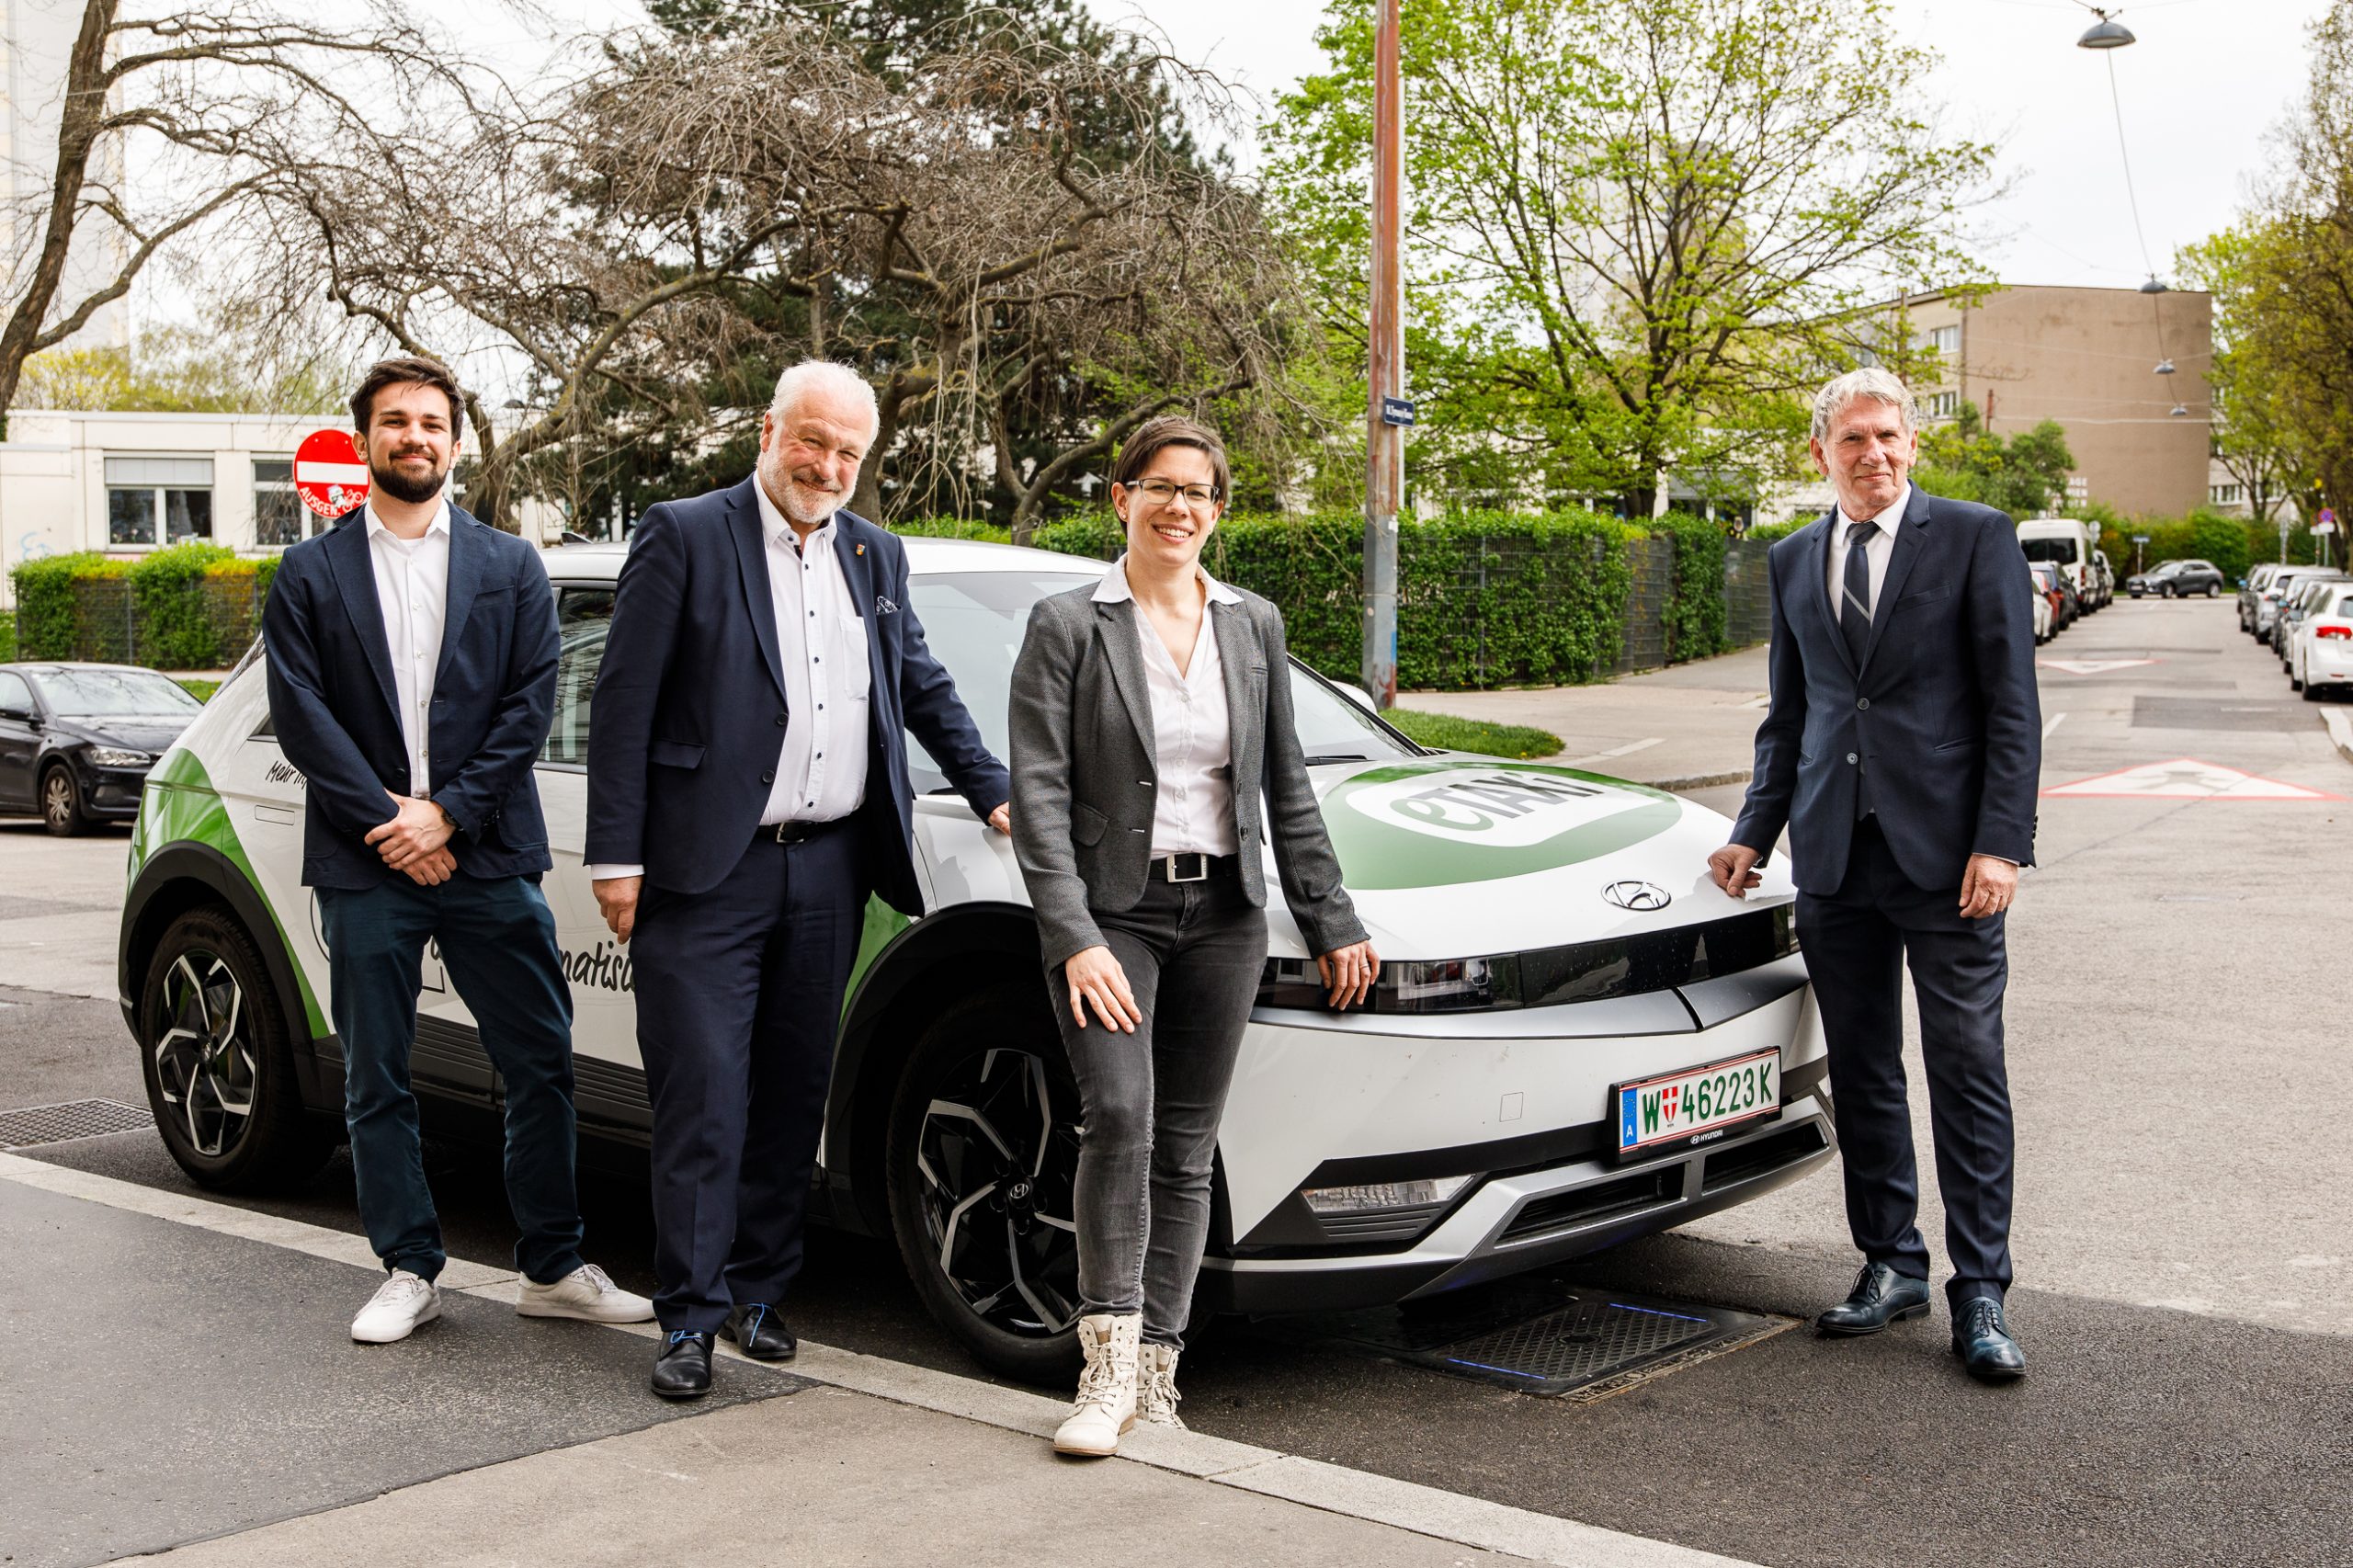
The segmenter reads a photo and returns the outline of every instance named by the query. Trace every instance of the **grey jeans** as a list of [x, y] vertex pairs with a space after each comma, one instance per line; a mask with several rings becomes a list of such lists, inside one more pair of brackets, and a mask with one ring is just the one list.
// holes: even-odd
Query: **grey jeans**
[[1237, 879], [1229, 875], [1190, 883], [1149, 882], [1137, 906], [1122, 912], [1090, 912], [1125, 974], [1143, 1020], [1132, 1035], [1110, 1029], [1089, 1009], [1084, 1029], [1073, 1022], [1063, 965], [1049, 970], [1047, 984], [1082, 1100], [1083, 1124], [1074, 1192], [1080, 1290], [1086, 1313], [1142, 1313], [1145, 1341], [1180, 1346], [1209, 1227], [1212, 1163], [1222, 1110], [1244, 1032], [1261, 979], [1267, 944], [1265, 913], [1248, 903]]

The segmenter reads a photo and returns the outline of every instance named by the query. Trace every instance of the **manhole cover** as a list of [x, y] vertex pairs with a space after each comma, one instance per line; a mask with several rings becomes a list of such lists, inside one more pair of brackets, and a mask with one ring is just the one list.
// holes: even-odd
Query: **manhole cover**
[[2303, 729], [2308, 722], [2301, 708], [2283, 703], [2259, 700], [2230, 701], [2143, 696], [2135, 698], [2131, 727], [2151, 729], [2268, 732], [2281, 733]]
[[1790, 1321], [1620, 1291], [1606, 1291], [1552, 1280], [1521, 1278], [1398, 1307], [1275, 1321], [1275, 1332], [1543, 1396], [1598, 1400], [1661, 1370], [1758, 1341], [1790, 1326]]
[[0, 1111], [0, 1149], [24, 1148], [153, 1127], [154, 1121], [149, 1110], [103, 1099], [90, 1099]]

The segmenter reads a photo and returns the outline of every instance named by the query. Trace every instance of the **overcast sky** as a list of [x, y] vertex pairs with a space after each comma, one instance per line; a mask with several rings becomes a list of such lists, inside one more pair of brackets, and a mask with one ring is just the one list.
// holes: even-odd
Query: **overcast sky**
[[[2004, 282], [2135, 286], [2147, 273], [2130, 208], [2107, 72], [2113, 65], [2149, 256], [2159, 275], [2172, 279], [2174, 249], [2229, 223], [2268, 153], [2267, 134], [2302, 92], [2305, 26], [2326, 9], [2326, 0], [2144, 0], [2115, 9], [2141, 41], [2105, 54], [2074, 47], [2092, 16], [2074, 0], [1893, 0], [1902, 34], [1944, 56], [1932, 87], [1957, 127], [2001, 143], [2010, 192], [1981, 211], [1982, 252]], [[1324, 0], [1087, 0], [1106, 20], [1132, 26], [1140, 20], [1165, 35], [1179, 55], [1205, 63], [1270, 105], [1275, 96], [1323, 64], [1313, 39]], [[490, 52], [518, 62], [533, 50], [515, 35], [494, 40], [505, 19], [469, 0], [424, 0], [445, 25], [466, 26]], [[565, 28], [608, 27], [642, 14], [631, 0], [540, 0], [543, 14]]]

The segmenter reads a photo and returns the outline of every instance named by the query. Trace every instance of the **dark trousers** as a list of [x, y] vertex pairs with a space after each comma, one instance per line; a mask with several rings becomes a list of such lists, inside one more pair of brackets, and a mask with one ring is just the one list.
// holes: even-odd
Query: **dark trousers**
[[2014, 1132], [2005, 1060], [2002, 1008], [2007, 971], [2004, 914], [1972, 921], [1958, 915], [1959, 889], [1921, 890], [1898, 869], [1875, 817], [1857, 823], [1848, 869], [1837, 892], [1825, 898], [1799, 893], [1796, 916], [1824, 1030], [1851, 1234], [1867, 1259], [1925, 1280], [1930, 1262], [1916, 1223], [1918, 1184], [1902, 1046], [1901, 981], [1907, 963], [1913, 977], [1927, 1080], [1938, 1187], [1947, 1214], [1947, 1248], [1955, 1271], [1947, 1291], [1954, 1307], [1973, 1297], [2003, 1298], [2013, 1278], [2008, 1239], [2012, 1209]]
[[690, 897], [646, 887], [632, 937], [638, 1035], [653, 1109], [652, 1165], [657, 1318], [666, 1331], [714, 1332], [735, 1304], [780, 1303], [801, 1265], [803, 1227], [845, 990], [856, 954], [868, 892], [855, 820], [800, 845], [757, 839], [717, 888]]
[[1086, 1313], [1142, 1313], [1144, 1340], [1180, 1346], [1209, 1228], [1212, 1165], [1223, 1107], [1264, 966], [1268, 940], [1264, 912], [1247, 903], [1237, 877], [1228, 874], [1191, 884], [1150, 881], [1138, 905], [1123, 912], [1092, 912], [1108, 945], [1122, 967], [1142, 1020], [1133, 1035], [1110, 1029], [1089, 1009], [1084, 1029], [1072, 1019], [1063, 966], [1048, 971], [1050, 998], [1079, 1091], [1084, 1117], [1074, 1192], [1080, 1290]]
[[582, 1224], [575, 1192], [570, 992], [562, 971], [553, 919], [535, 878], [477, 879], [460, 874], [437, 886], [421, 886], [402, 876], [364, 890], [316, 889], [329, 955], [332, 1014], [345, 1053], [347, 1117], [360, 1214], [372, 1246], [386, 1266], [434, 1279], [446, 1260], [440, 1229], [423, 1168], [416, 1105], [409, 1082], [424, 950], [437, 941], [448, 976], [475, 1019], [482, 1044], [505, 1085], [505, 1185], [520, 1235], [514, 1255], [517, 1268], [537, 1283], [551, 1283], [579, 1267]]

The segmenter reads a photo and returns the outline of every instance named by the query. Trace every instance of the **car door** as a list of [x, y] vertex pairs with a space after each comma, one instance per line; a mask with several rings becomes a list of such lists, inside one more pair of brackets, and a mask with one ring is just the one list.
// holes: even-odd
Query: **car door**
[[28, 681], [15, 671], [0, 671], [0, 807], [17, 811], [35, 810], [34, 764], [40, 747], [41, 733], [37, 722], [38, 709]]

